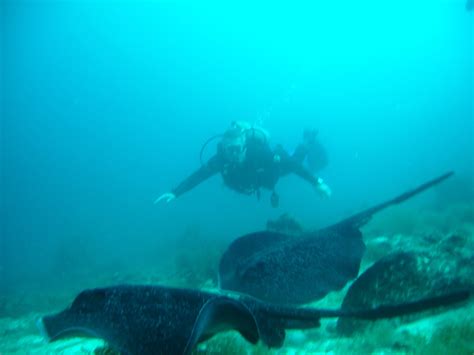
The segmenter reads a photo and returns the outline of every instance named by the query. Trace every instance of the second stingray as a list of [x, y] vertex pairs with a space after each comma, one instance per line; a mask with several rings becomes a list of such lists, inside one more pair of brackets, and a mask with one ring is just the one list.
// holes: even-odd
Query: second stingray
[[232, 242], [221, 258], [219, 269], [219, 286], [224, 289], [245, 293], [269, 302], [291, 304], [301, 304], [321, 299], [332, 291], [340, 290], [351, 280], [357, 277], [365, 248], [360, 228], [366, 224], [374, 214], [388, 207], [402, 202], [438, 184], [451, 176], [453, 172], [448, 172], [390, 200], [368, 209], [331, 226], [297, 237], [275, 232], [265, 231], [249, 234], [239, 238]]

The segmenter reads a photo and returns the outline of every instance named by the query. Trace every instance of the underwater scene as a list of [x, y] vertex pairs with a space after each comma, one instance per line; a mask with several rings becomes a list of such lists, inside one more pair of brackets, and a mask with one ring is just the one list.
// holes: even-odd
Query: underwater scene
[[0, 354], [474, 354], [474, 4], [472, 0], [355, 1], [234, 2], [142, 0], [3, 0], [0, 4], [0, 157]]

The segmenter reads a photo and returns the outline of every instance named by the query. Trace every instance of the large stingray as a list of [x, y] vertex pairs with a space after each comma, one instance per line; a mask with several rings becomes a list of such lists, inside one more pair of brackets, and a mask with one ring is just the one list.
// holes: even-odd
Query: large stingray
[[[430, 248], [423, 251], [399, 251], [385, 256], [376, 262], [362, 273], [350, 286], [341, 305], [342, 310], [373, 308], [381, 304], [398, 304], [410, 299], [416, 294], [418, 298], [429, 297], [454, 289], [467, 289], [474, 290], [474, 253], [464, 258], [459, 254], [453, 258], [452, 250], [448, 252], [438, 243], [435, 248]], [[345, 335], [349, 335], [366, 327], [368, 323], [362, 320], [346, 319], [338, 319], [337, 330]], [[448, 269], [452, 271], [446, 273]]]
[[269, 231], [256, 232], [239, 238], [232, 242], [221, 258], [219, 269], [219, 286], [224, 289], [242, 292], [273, 303], [300, 304], [320, 299], [332, 291], [339, 290], [358, 275], [361, 260], [365, 251], [365, 246], [360, 228], [367, 223], [374, 214], [392, 205], [398, 204], [443, 181], [454, 173], [450, 172], [425, 183], [390, 200], [368, 209], [331, 226], [296, 237], [281, 233]]
[[470, 296], [466, 290], [395, 306], [385, 306], [359, 311], [308, 309], [268, 304], [251, 297], [242, 295], [237, 298], [195, 290], [170, 288], [155, 286], [123, 285], [114, 287], [85, 290], [77, 296], [70, 307], [61, 312], [41, 318], [38, 322], [40, 330], [50, 341], [76, 336], [96, 337], [106, 340], [110, 346], [124, 354], [189, 354], [197, 344], [224, 330], [235, 329], [248, 341], [254, 345], [260, 340], [269, 347], [281, 347], [285, 337], [285, 329], [302, 329], [318, 327], [320, 319], [324, 317], [353, 317], [372, 320], [400, 316], [462, 301]]

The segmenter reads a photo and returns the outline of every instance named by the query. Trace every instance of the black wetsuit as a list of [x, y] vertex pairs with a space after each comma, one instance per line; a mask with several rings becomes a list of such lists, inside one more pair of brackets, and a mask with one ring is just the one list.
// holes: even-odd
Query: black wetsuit
[[246, 146], [246, 156], [244, 161], [240, 163], [230, 163], [225, 161], [224, 155], [219, 152], [215, 155], [204, 165], [192, 174], [171, 191], [177, 197], [188, 191], [215, 174], [220, 172], [226, 185], [230, 188], [240, 193], [249, 194], [255, 193], [259, 196], [260, 189], [263, 188], [273, 191], [280, 177], [293, 173], [299, 176], [314, 186], [318, 185], [317, 178], [308, 170], [303, 166], [301, 157], [290, 156], [281, 146], [277, 146], [273, 152], [268, 143], [258, 139], [247, 139]]

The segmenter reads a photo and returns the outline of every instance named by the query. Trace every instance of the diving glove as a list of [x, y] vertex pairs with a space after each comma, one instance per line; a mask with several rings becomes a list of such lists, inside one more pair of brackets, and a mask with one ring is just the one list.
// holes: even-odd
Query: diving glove
[[163, 200], [167, 203], [168, 203], [176, 198], [176, 195], [174, 193], [168, 192], [170, 193], [165, 193], [158, 197], [154, 202], [154, 204], [156, 204]]
[[318, 178], [316, 188], [319, 194], [323, 197], [329, 198], [332, 194], [332, 192], [330, 188], [324, 181], [322, 178]]

